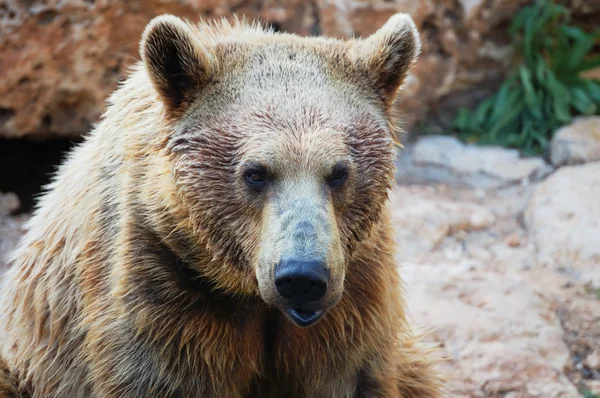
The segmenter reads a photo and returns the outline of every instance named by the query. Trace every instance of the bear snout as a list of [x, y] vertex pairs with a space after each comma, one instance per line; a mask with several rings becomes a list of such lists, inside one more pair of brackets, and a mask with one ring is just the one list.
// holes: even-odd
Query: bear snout
[[325, 266], [325, 262], [317, 260], [291, 260], [282, 260], [276, 267], [275, 272], [275, 284], [278, 294], [286, 300], [295, 305], [303, 305], [315, 302], [321, 299], [326, 293], [329, 280], [329, 271]]
[[327, 269], [325, 261], [321, 260], [310, 260], [286, 259], [279, 262], [275, 268], [274, 277], [275, 288], [283, 303], [282, 307], [285, 313], [290, 317], [293, 322], [299, 326], [308, 326], [316, 322], [324, 313], [323, 309], [318, 308], [318, 302], [326, 295], [329, 283], [330, 275], [329, 269]]

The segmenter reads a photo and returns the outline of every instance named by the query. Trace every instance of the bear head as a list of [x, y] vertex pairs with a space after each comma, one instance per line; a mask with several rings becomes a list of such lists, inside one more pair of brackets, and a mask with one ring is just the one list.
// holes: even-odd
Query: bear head
[[213, 260], [210, 266], [198, 270], [218, 288], [235, 294], [260, 295], [266, 303], [276, 307], [298, 326], [310, 326], [338, 302], [343, 294], [345, 274], [354, 249], [370, 232], [379, 219], [393, 181], [395, 142], [391, 121], [391, 109], [397, 93], [420, 49], [420, 40], [412, 19], [406, 14], [396, 14], [374, 34], [364, 39], [301, 38], [295, 35], [274, 33], [253, 25], [223, 22], [193, 26], [173, 16], [158, 16], [146, 27], [140, 47], [144, 68], [163, 106], [164, 117], [172, 128], [167, 143], [177, 193], [193, 224], [198, 242]]

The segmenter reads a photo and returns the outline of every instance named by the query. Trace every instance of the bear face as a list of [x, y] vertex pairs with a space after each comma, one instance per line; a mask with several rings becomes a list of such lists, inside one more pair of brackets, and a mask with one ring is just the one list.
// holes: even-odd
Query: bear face
[[310, 326], [341, 299], [348, 260], [357, 242], [368, 236], [371, 226], [377, 222], [393, 180], [394, 139], [390, 127], [390, 109], [397, 91], [419, 50], [419, 39], [410, 17], [399, 13], [368, 39], [345, 41], [277, 34], [246, 26], [244, 34], [227, 35], [243, 25], [231, 25], [194, 27], [172, 16], [161, 16], [151, 22], [144, 33], [141, 45], [142, 60], [153, 86], [164, 105], [164, 115], [173, 128], [166, 142], [178, 195], [192, 223], [198, 240], [221, 265], [200, 271], [218, 288], [237, 294], [260, 295], [265, 302], [279, 309], [298, 326]]

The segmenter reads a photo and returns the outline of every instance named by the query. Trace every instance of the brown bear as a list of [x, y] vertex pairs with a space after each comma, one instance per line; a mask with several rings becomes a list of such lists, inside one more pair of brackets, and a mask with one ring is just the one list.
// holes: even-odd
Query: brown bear
[[241, 21], [189, 24], [173, 16], [160, 16], [149, 23], [140, 44], [141, 60], [125, 83], [111, 96], [104, 118], [84, 142], [71, 152], [42, 198], [5, 279], [0, 301], [0, 354], [5, 365], [0, 374], [0, 397], [20, 394], [36, 397], [439, 397], [440, 383], [428, 355], [407, 324], [386, 200], [394, 179], [394, 140], [391, 111], [395, 96], [420, 48], [419, 36], [409, 15], [396, 14], [371, 37], [344, 41], [277, 33]]

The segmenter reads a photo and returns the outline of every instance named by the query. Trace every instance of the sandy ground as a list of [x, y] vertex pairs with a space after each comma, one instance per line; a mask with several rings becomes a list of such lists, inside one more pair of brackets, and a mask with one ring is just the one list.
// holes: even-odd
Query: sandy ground
[[440, 344], [441, 351], [449, 360], [441, 366], [449, 375], [450, 396], [462, 397], [578, 397], [598, 390], [597, 356], [600, 346], [600, 296], [598, 291], [573, 279], [569, 273], [538, 263], [535, 250], [524, 224], [522, 214], [536, 185], [529, 185], [496, 190], [456, 189], [444, 185], [432, 186], [398, 186], [392, 198], [392, 208], [400, 247], [398, 258], [405, 284], [407, 302], [415, 324], [430, 330], [432, 340]]

